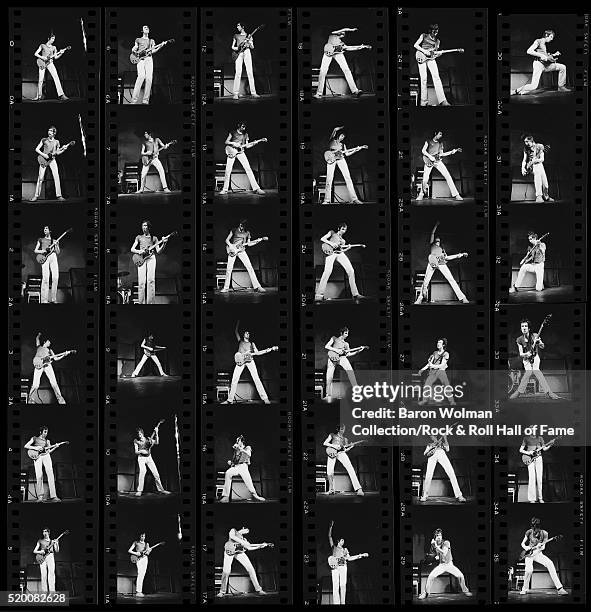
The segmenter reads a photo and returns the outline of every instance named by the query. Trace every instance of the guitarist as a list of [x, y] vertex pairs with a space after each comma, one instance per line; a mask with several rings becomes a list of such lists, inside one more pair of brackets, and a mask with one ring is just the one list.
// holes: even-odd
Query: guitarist
[[32, 436], [28, 442], [24, 445], [25, 449], [39, 452], [38, 458], [33, 461], [36, 478], [36, 486], [37, 502], [44, 502], [43, 468], [46, 474], [49, 491], [49, 501], [54, 502], [62, 501], [57, 497], [55, 479], [50, 451], [44, 452], [46, 448], [52, 446], [48, 437], [48, 427], [44, 425], [39, 428], [38, 435]]
[[159, 427], [161, 423], [158, 423], [150, 437], [145, 436], [143, 428], [139, 427], [136, 430], [136, 436], [133, 441], [134, 449], [134, 453], [137, 458], [139, 470], [138, 482], [135, 495], [139, 497], [143, 494], [145, 478], [148, 468], [152, 474], [158, 493], [165, 495], [171, 494], [163, 487], [157, 467], [152, 456], [152, 448], [160, 444], [159, 437]]
[[[441, 106], [451, 106], [447, 100], [439, 73], [436, 57], [434, 57], [423, 63], [417, 62], [421, 86], [420, 102], [421, 106], [428, 106], [427, 69], [430, 71], [438, 104]], [[433, 55], [439, 50], [441, 42], [438, 36], [439, 28], [438, 24], [429, 24], [427, 31], [422, 33], [413, 45], [416, 50], [428, 56]]]
[[421, 182], [420, 191], [416, 199], [420, 202], [428, 191], [429, 178], [433, 168], [437, 169], [445, 179], [451, 193], [451, 197], [458, 201], [462, 201], [463, 199], [458, 190], [452, 177], [442, 159], [442, 158], [453, 155], [462, 150], [460, 149], [455, 149], [445, 152], [442, 140], [443, 134], [442, 130], [435, 130], [431, 138], [426, 139], [421, 151], [424, 163], [422, 183]]
[[136, 64], [137, 76], [132, 96], [132, 104], [139, 104], [142, 86], [144, 86], [144, 90], [142, 104], [149, 104], [153, 77], [153, 61], [152, 56], [160, 50], [161, 45], [156, 45], [155, 40], [149, 37], [150, 30], [149, 26], [145, 25], [142, 28], [142, 36], [135, 39], [132, 49], [133, 54], [143, 55]]
[[338, 365], [345, 370], [352, 388], [358, 385], [353, 368], [348, 358], [349, 356], [353, 356], [368, 348], [364, 346], [351, 349], [347, 340], [349, 333], [349, 329], [345, 326], [340, 329], [337, 336], [333, 336], [326, 344], [324, 348], [328, 351], [326, 378], [326, 394], [325, 399], [328, 403], [332, 401], [332, 390], [334, 373]]
[[[418, 403], [420, 405], [427, 404], [429, 400], [435, 396], [433, 392], [426, 393], [427, 388], [432, 389], [434, 384], [438, 381], [444, 386], [449, 387], [451, 386], [446, 372], [450, 356], [447, 350], [447, 338], [438, 338], [436, 345], [436, 349], [429, 357], [427, 362], [418, 372], [419, 377], [425, 370], [430, 370], [423, 386], [422, 395]], [[456, 405], [453, 395], [446, 396], [451, 406]]]
[[233, 269], [236, 259], [240, 259], [248, 274], [254, 291], [259, 293], [266, 292], [258, 280], [248, 254], [245, 249], [258, 243], [261, 239], [257, 240], [253, 240], [250, 232], [247, 227], [247, 219], [241, 219], [236, 227], [231, 229], [225, 240], [228, 253], [227, 259], [226, 274], [224, 286], [221, 292], [225, 293], [230, 291]]
[[542, 436], [525, 436], [522, 441], [519, 451], [522, 455], [527, 455], [533, 458], [527, 466], [528, 470], [528, 499], [529, 503], [544, 503], [543, 496], [543, 458], [541, 452], [537, 452], [544, 449], [545, 442]]
[[59, 58], [63, 54], [65, 50], [58, 51], [57, 47], [54, 45], [55, 39], [55, 35], [52, 32], [46, 43], [41, 43], [34, 54], [38, 61], [38, 80], [37, 95], [33, 100], [38, 101], [43, 99], [43, 87], [46, 69], [52, 77], [57, 93], [58, 99], [64, 101], [69, 99], [64, 93], [58, 73], [55, 65], [54, 60]]
[[243, 65], [246, 69], [248, 79], [248, 83], [251, 97], [256, 98], [261, 97], [257, 94], [253, 70], [252, 54], [251, 52], [254, 48], [254, 44], [253, 35], [247, 33], [243, 24], [239, 22], [236, 25], [236, 31], [233, 36], [231, 49], [235, 58], [235, 74], [233, 88], [233, 99], [237, 100], [239, 97]]
[[224, 182], [220, 195], [225, 195], [229, 192], [231, 175], [234, 163], [237, 158], [243, 167], [249, 181], [252, 190], [255, 194], [262, 195], [265, 193], [260, 187], [255, 177], [245, 152], [245, 149], [249, 142], [249, 136], [247, 130], [246, 122], [240, 121], [236, 125], [235, 129], [229, 132], [224, 144], [235, 149], [236, 155], [233, 156], [227, 155]]
[[143, 355], [140, 361], [132, 373], [131, 377], [137, 377], [148, 359], [152, 360], [158, 369], [160, 376], [165, 377], [169, 375], [165, 373], [156, 352], [158, 350], [166, 348], [157, 345], [153, 333], [149, 333], [142, 341], [140, 348], [143, 349]]
[[41, 592], [55, 592], [55, 554], [59, 552], [59, 539], [52, 540], [50, 537], [50, 531], [47, 527], [42, 530], [42, 538], [37, 540], [33, 553], [35, 555], [43, 554], [45, 558], [39, 565], [41, 576]]
[[65, 199], [62, 195], [61, 186], [57, 156], [61, 155], [66, 149], [67, 145], [61, 148], [59, 140], [56, 139], [57, 129], [54, 125], [48, 128], [48, 133], [47, 137], [41, 139], [35, 150], [38, 155], [47, 161], [47, 164], [39, 164], [39, 170], [34, 197], [30, 201], [36, 201], [40, 196], [45, 174], [48, 167], [51, 171], [54, 183], [56, 199], [63, 202]]
[[143, 584], [149, 561], [149, 555], [152, 549], [146, 539], [146, 532], [139, 533], [139, 539], [134, 541], [128, 550], [128, 553], [136, 557], [137, 575], [135, 597], [144, 597], [143, 588]]
[[342, 424], [337, 427], [335, 432], [328, 435], [322, 444], [327, 448], [333, 448], [337, 453], [335, 457], [331, 457], [327, 455], [327, 477], [329, 484], [329, 488], [328, 495], [336, 495], [334, 477], [334, 470], [337, 458], [346, 470], [351, 482], [353, 489], [358, 496], [363, 496], [364, 492], [346, 450], [348, 446], [349, 442], [345, 434], [346, 426]]
[[145, 186], [146, 180], [150, 167], [154, 166], [158, 173], [162, 188], [164, 193], [170, 193], [171, 190], [168, 188], [164, 168], [159, 158], [159, 154], [170, 146], [163, 143], [160, 138], [154, 138], [151, 132], [146, 130], [144, 134], [144, 139], [140, 154], [142, 158], [141, 183], [137, 193], [142, 193], [148, 191]]
[[437, 221], [432, 230], [430, 237], [430, 253], [420, 293], [414, 304], [421, 304], [428, 295], [428, 289], [433, 275], [438, 269], [448, 282], [459, 301], [465, 304], [469, 303], [467, 298], [454, 278], [447, 265], [447, 261], [467, 256], [466, 252], [452, 256], [448, 256], [443, 247], [441, 237], [436, 233], [441, 222]]
[[240, 320], [237, 320], [234, 332], [238, 345], [238, 352], [251, 355], [251, 360], [245, 360], [242, 365], [235, 364], [232, 377], [230, 391], [227, 400], [223, 403], [230, 404], [234, 402], [238, 384], [241, 375], [245, 367], [249, 370], [257, 391], [264, 404], [271, 404], [258, 372], [254, 357], [269, 352], [269, 349], [259, 351], [255, 343], [251, 339], [250, 331], [244, 330], [240, 335], [239, 328]]
[[347, 225], [344, 221], [337, 225], [337, 230], [329, 230], [320, 240], [323, 245], [327, 245], [333, 252], [325, 255], [324, 266], [324, 270], [317, 289], [315, 297], [316, 302], [324, 300], [324, 294], [334, 266], [336, 260], [343, 268], [347, 275], [352, 298], [356, 301], [363, 299], [357, 287], [355, 277], [355, 272], [351, 263], [346, 253], [341, 250], [347, 243], [343, 236], [347, 230]]
[[42, 265], [41, 303], [57, 303], [57, 295], [59, 276], [58, 256], [60, 252], [59, 242], [54, 244], [51, 234], [51, 229], [47, 224], [43, 229], [43, 237], [39, 237], [33, 253], [40, 255], [45, 255], [47, 250], [52, 246], [52, 250]]
[[322, 59], [319, 71], [319, 77], [317, 90], [315, 94], [315, 98], [322, 98], [324, 94], [325, 84], [327, 73], [333, 59], [335, 60], [342, 70], [352, 95], [359, 97], [364, 93], [357, 86], [345, 56], [345, 51], [357, 51], [365, 49], [371, 49], [371, 46], [365, 44], [357, 45], [346, 45], [343, 40], [347, 33], [357, 31], [359, 28], [342, 28], [331, 32], [325, 45]]
[[527, 134], [523, 136], [523, 156], [521, 166], [521, 172], [523, 176], [527, 176], [531, 172], [533, 175], [535, 191], [535, 203], [552, 202], [555, 200], [549, 196], [549, 184], [544, 165], [545, 159], [545, 153], [548, 147], [541, 143], [536, 143], [532, 135]]
[[536, 291], [543, 291], [544, 287], [544, 274], [546, 250], [547, 246], [542, 240], [538, 238], [538, 234], [533, 231], [529, 231], [527, 236], [530, 246], [526, 255], [520, 262], [520, 267], [515, 284], [509, 289], [509, 293], [516, 293], [522, 285], [526, 273], [530, 272], [535, 274], [536, 278], [536, 283], [535, 287]]
[[555, 33], [551, 28], [544, 31], [542, 38], [535, 39], [528, 49], [526, 53], [533, 58], [532, 69], [532, 78], [530, 82], [512, 91], [512, 95], [524, 95], [536, 90], [538, 87], [540, 79], [542, 73], [558, 71], [558, 91], [564, 93], [568, 93], [572, 90], [566, 87], [566, 66], [556, 61], [557, 54], [548, 53], [547, 45], [553, 41], [555, 37]]
[[424, 453], [428, 458], [422, 494], [420, 498], [420, 502], [426, 502], [428, 499], [433, 476], [437, 464], [439, 463], [444, 470], [451, 484], [456, 501], [464, 504], [466, 500], [462, 493], [452, 464], [448, 456], [450, 448], [447, 436], [443, 435], [439, 439], [435, 436], [431, 434], [429, 443], [427, 446]]
[[[138, 304], [155, 304], [156, 286], [155, 274], [157, 254], [160, 254], [167, 244], [168, 239], [165, 237], [163, 242], [152, 250], [152, 255], [145, 260], [143, 264], [137, 266], [138, 282]], [[141, 226], [142, 233], [136, 236], [130, 250], [134, 254], [142, 255], [148, 248], [158, 244], [158, 238], [152, 234], [152, 223], [148, 220], [143, 220]]]
[[228, 461], [229, 468], [225, 472], [224, 485], [220, 502], [223, 503], [229, 503], [232, 484], [232, 478], [235, 476], [240, 476], [248, 490], [251, 494], [253, 499], [261, 502], [266, 500], [256, 492], [249, 470], [252, 454], [252, 447], [246, 443], [243, 435], [239, 435], [236, 440], [233, 446], [233, 454], [232, 459]]
[[557, 590], [557, 594], [563, 596], [569, 594], [564, 588], [558, 576], [556, 569], [552, 560], [543, 553], [545, 545], [549, 538], [548, 532], [540, 527], [541, 523], [540, 519], [536, 517], [532, 517], [530, 524], [530, 529], [527, 530], [521, 543], [521, 548], [527, 553], [532, 550], [534, 554], [525, 555], [525, 571], [523, 587], [520, 593], [524, 595], [529, 592], [531, 579], [534, 568], [534, 562], [538, 563], [546, 568]]
[[346, 158], [348, 153], [354, 150], [348, 150], [344, 142], [346, 134], [343, 130], [344, 126], [338, 126], [333, 129], [328, 144], [328, 150], [336, 155], [336, 161], [333, 163], [326, 163], [326, 177], [325, 192], [323, 204], [330, 204], [332, 201], [332, 187], [336, 167], [339, 168], [345, 181], [346, 186], [349, 196], [349, 201], [354, 204], [361, 204], [362, 202], [358, 199], [350, 173]]
[[[28, 403], [32, 403], [33, 395], [38, 392], [43, 373], [46, 375], [57, 399], [58, 404], [67, 404], [62, 394], [55, 375], [51, 361], [38, 368], [34, 366], [33, 373], [33, 379], [28, 398]], [[57, 356], [50, 347], [52, 342], [47, 338], [42, 337], [41, 331], [36, 336], [36, 351], [33, 362], [51, 357], [55, 357], [52, 361], [58, 361], [67, 355]]]
[[545, 346], [540, 336], [536, 333], [531, 331], [531, 323], [529, 319], [523, 318], [520, 323], [521, 334], [516, 341], [520, 357], [525, 370], [518, 387], [510, 396], [509, 399], [514, 399], [525, 393], [529, 381], [532, 375], [537, 379], [540, 389], [545, 393], [548, 398], [556, 400], [561, 399], [558, 395], [551, 391], [550, 387], [544, 375], [540, 369], [540, 358], [538, 352], [539, 348], [544, 350]]

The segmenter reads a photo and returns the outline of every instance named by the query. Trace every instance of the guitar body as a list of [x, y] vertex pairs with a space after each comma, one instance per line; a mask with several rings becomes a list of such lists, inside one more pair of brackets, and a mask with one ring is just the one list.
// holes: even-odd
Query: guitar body
[[324, 54], [329, 57], [333, 57], [334, 55], [344, 53], [344, 49], [345, 45], [344, 44], [338, 45], [334, 45], [330, 43], [326, 43], [324, 46]]
[[133, 263], [138, 267], [142, 266], [149, 258], [153, 256], [153, 252], [144, 255], [142, 255], [135, 253], [132, 256]]
[[228, 256], [233, 257], [237, 256], [240, 253], [245, 251], [246, 249], [247, 248], [243, 245], [235, 246], [232, 248], [227, 245], [226, 246], [226, 252]]
[[427, 157], [423, 155], [423, 161], [425, 166], [430, 168], [436, 165], [441, 159], [439, 154], [434, 155], [435, 159], [436, 157], [435, 161], [433, 161]]
[[327, 150], [324, 154], [324, 159], [327, 164], [331, 165], [344, 158], [344, 155], [342, 151], [337, 151]]
[[49, 253], [45, 254], [37, 254], [36, 259], [38, 263], [43, 265], [47, 260], [51, 254], [55, 252], [53, 248]]
[[64, 52], [72, 49], [71, 45], [59, 51], [59, 57], [51, 56], [50, 58], [43, 60], [39, 58], [37, 58], [37, 66], [41, 69], [46, 69], [50, 64], [54, 62], [54, 59], [59, 59]]
[[157, 45], [151, 50], [149, 51], [146, 50], [138, 53], [132, 51], [129, 57], [131, 64], [136, 65], [142, 60], [147, 57], [151, 57], [153, 53], [161, 48], [166, 45], [175, 42], [175, 39], [169, 39]]
[[35, 562], [40, 565], [41, 564], [44, 562], [47, 556], [47, 554], [43, 553], [39, 553], [35, 555]]
[[246, 550], [243, 545], [237, 542], [230, 541], [225, 543], [224, 549], [224, 553], [230, 556], [234, 556], [243, 552]]
[[343, 449], [338, 450], [331, 447], [327, 447], [326, 450], [326, 454], [331, 458], [336, 458], [339, 453], [344, 451], [343, 450]]
[[331, 570], [337, 569], [338, 565], [338, 561], [336, 557], [332, 555], [328, 557], [328, 564]]
[[427, 62], [436, 60], [441, 56], [448, 53], [464, 53], [464, 49], [458, 48], [459, 49], [454, 49], [442, 51], [437, 51], [430, 55], [422, 51], [417, 50], [415, 54], [415, 58], [418, 64], [422, 64]]
[[234, 356], [235, 364], [239, 366], [246, 365], [244, 364], [249, 363], [253, 361], [253, 356], [249, 353], [243, 353], [239, 351], [237, 352], [236, 352]]
[[[49, 159], [44, 158], [42, 155], [38, 155], [37, 160], [40, 166], [43, 167], [47, 167], [51, 162], [53, 160], [56, 158], [56, 154], [49, 154]], [[63, 147], [62, 148], [62, 152], [63, 152], [69, 148], [69, 147], [74, 145], [76, 141], [71, 141]]]

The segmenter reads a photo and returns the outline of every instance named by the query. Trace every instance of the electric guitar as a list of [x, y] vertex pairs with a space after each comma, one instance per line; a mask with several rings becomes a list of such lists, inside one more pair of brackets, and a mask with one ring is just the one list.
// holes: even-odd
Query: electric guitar
[[332, 447], [326, 447], [326, 454], [331, 458], [335, 458], [338, 454], [342, 452], [346, 453], [354, 447], [366, 441], [365, 439], [349, 443], [343, 446], [339, 450]]
[[142, 155], [142, 163], [145, 167], [151, 164], [153, 160], [158, 158], [160, 153], [161, 152], [176, 144], [178, 140], [172, 140], [164, 145], [164, 146], [157, 151], [153, 151], [152, 153], [148, 154]]
[[552, 317], [552, 314], [548, 314], [544, 319], [539, 329], [537, 334], [532, 343], [529, 356], [523, 358], [523, 361], [529, 361], [536, 369], [539, 368], [540, 361], [540, 357], [538, 353], [539, 349], [538, 347], [541, 337], [540, 335], [543, 329], [550, 321]]
[[[324, 54], [329, 57], [333, 57], [335, 55], [344, 53], [347, 49], [345, 44], [343, 43], [336, 45], [330, 43], [326, 43], [323, 50]], [[364, 44], [363, 45], [359, 45], [357, 50], [366, 49], [371, 50], [373, 46]]]
[[329, 150], [325, 151], [324, 156], [325, 162], [330, 165], [331, 165], [344, 158], [354, 154], [362, 150], [368, 149], [368, 145], [362, 145], [349, 149], [346, 151], [337, 151]]
[[519, 559], [522, 560], [528, 557], [532, 556], [538, 552], [543, 551], [548, 543], [554, 540], [555, 541], [561, 540], [563, 537], [563, 535], [558, 535], [548, 539], [542, 543], [537, 544], [529, 550], [522, 550], [519, 556]]
[[522, 454], [522, 462], [527, 466], [529, 465], [545, 452], [555, 445], [559, 437], [552, 439], [547, 443], [540, 447], [534, 450], [531, 455], [526, 454]]
[[54, 553], [53, 547], [55, 542], [59, 541], [64, 535], [69, 535], [70, 531], [66, 530], [57, 537], [56, 539], [52, 540], [48, 548], [43, 551], [39, 553], [36, 553], [35, 558], [35, 562], [40, 565], [45, 561], [48, 555]]
[[541, 62], [546, 66], [548, 66], [556, 62], [557, 59], [561, 54], [560, 50], [555, 52], [551, 53], [546, 53], [543, 58], [536, 58]]
[[50, 255], [54, 252], [56, 247], [59, 243], [61, 239], [65, 237], [68, 233], [73, 231], [73, 228], [69, 228], [56, 239], [50, 246], [46, 248], [44, 252], [37, 254], [36, 259], [39, 264], [44, 264]]
[[428, 257], [428, 261], [431, 266], [435, 268], [439, 267], [441, 265], [446, 265], [448, 261], [451, 261], [465, 257], [468, 257], [468, 253], [464, 252], [453, 255], [446, 255], [448, 254], [438, 255], [430, 254]]
[[228, 158], [233, 158], [244, 151], [246, 149], [248, 149], [260, 143], [264, 143], [268, 142], [268, 138], [262, 138], [257, 140], [247, 143], [243, 145], [236, 144], [230, 145], [226, 145], [225, 149], [225, 153]]
[[160, 50], [165, 45], [174, 43], [176, 39], [172, 38], [155, 45], [152, 49], [147, 49], [142, 51], [136, 52], [132, 51], [129, 57], [131, 63], [135, 65], [145, 58], [150, 56], [154, 53]]
[[162, 346], [154, 346], [156, 347], [148, 348], [144, 348], [144, 355], [148, 357], [149, 357], [155, 353], [166, 349], [168, 347]]
[[[225, 543], [224, 550], [225, 554], [230, 556], [234, 556], [241, 553], [246, 552], [246, 547], [240, 543], [231, 540]], [[274, 548], [274, 543], [264, 543], [260, 548]]]
[[[239, 351], [235, 353], [234, 358], [235, 363], [238, 367], [244, 365], [253, 361], [253, 356], [251, 352], [241, 352]], [[267, 353], [271, 352], [278, 351], [278, 346], [272, 346], [272, 347], [259, 351], [257, 357]]]
[[52, 63], [56, 60], [60, 58], [65, 52], [71, 50], [72, 46], [68, 46], [51, 55], [44, 59], [37, 58], [37, 64], [40, 69], [45, 69]]
[[37, 460], [40, 456], [52, 453], [56, 449], [61, 446], [69, 444], [69, 441], [62, 441], [64, 442], [57, 443], [43, 448], [38, 450], [36, 449], [29, 449], [27, 452], [28, 456], [33, 460]]
[[535, 251], [539, 248], [539, 243], [541, 243], [546, 237], [550, 235], [549, 231], [539, 238], [537, 243], [531, 246], [524, 257], [520, 262], [520, 266], [525, 264], [529, 262], [533, 257], [535, 255]]
[[238, 46], [238, 48], [232, 52], [232, 61], [236, 61], [240, 53], [244, 51], [248, 48], [252, 48], [252, 39], [255, 33], [256, 33], [264, 28], [266, 24], [261, 24], [250, 33], [246, 37]]
[[425, 155], [423, 155], [423, 162], [426, 167], [432, 167], [441, 160], [441, 158], [453, 155], [457, 153], [462, 152], [462, 148], [456, 148], [441, 154], [438, 153], [434, 155], [435, 161], [432, 160]]
[[352, 248], [366, 248], [366, 244], [345, 244], [341, 246], [336, 246], [330, 245], [326, 243], [322, 243], [321, 247], [324, 254], [328, 256], [335, 254], [345, 253], [347, 251]]
[[370, 346], [365, 345], [357, 347], [346, 350], [342, 349], [332, 349], [328, 350], [328, 357], [333, 363], [338, 364], [340, 361], [341, 357], [347, 357], [356, 355], [364, 350], [369, 349]]
[[249, 245], [244, 244], [240, 244], [229, 246], [231, 245], [226, 245], [226, 251], [229, 256], [234, 257], [239, 253], [245, 251], [247, 247], [255, 246], [257, 244], [263, 241], [268, 241], [269, 238], [267, 236], [251, 240]]
[[155, 427], [151, 435], [147, 438], [147, 442], [148, 448], [144, 449], [140, 449], [138, 454], [141, 456], [150, 456], [150, 450], [149, 450], [154, 443], [155, 436], [160, 426], [166, 419], [161, 419]]
[[339, 565], [339, 561], [342, 559], [346, 560], [340, 564], [345, 565], [348, 561], [352, 561], [361, 558], [365, 558], [369, 557], [369, 553], [360, 553], [362, 554], [354, 555], [347, 559], [344, 557], [336, 557], [332, 555], [328, 557], [328, 564], [331, 570], [337, 569]]
[[[428, 458], [434, 454], [436, 450], [443, 447], [445, 443], [445, 436], [441, 436], [436, 440], [432, 442], [427, 445], [424, 451], [424, 456]], [[460, 422], [457, 421], [449, 427], [452, 428]]]
[[178, 234], [178, 231], [174, 231], [169, 234], [165, 236], [154, 244], [150, 246], [143, 250], [141, 254], [135, 253], [132, 256], [133, 263], [138, 267], [144, 264], [149, 258], [153, 256], [153, 251], [159, 246], [167, 240], [172, 237]]
[[66, 151], [69, 147], [75, 145], [77, 141], [71, 141], [65, 145], [60, 147], [57, 152], [51, 153], [46, 154], [47, 158], [40, 154], [36, 157], [38, 162], [41, 167], [47, 167], [51, 162], [54, 159], [59, 155]]
[[[541, 163], [536, 149], [528, 154], [528, 160], [525, 165], [523, 172], [522, 171], [523, 176], [527, 176], [529, 174], [533, 171], [533, 166], [537, 163]], [[550, 145], [542, 145], [544, 153], [550, 151], [551, 147]]]
[[33, 358], [33, 364], [36, 369], [42, 369], [50, 365], [54, 361], [61, 358], [72, 354], [76, 354], [77, 350], [68, 350], [61, 353], [52, 355], [48, 355], [42, 358], [37, 356]]
[[167, 542], [161, 541], [152, 546], [151, 546], [149, 550], [145, 550], [142, 552], [138, 554], [131, 554], [130, 557], [130, 562], [133, 564], [137, 564], [138, 560], [142, 558], [150, 555], [153, 550], [159, 546], [163, 545]]
[[457, 48], [455, 49], [446, 50], [430, 51], [416, 51], [415, 56], [417, 63], [421, 64], [438, 59], [442, 55], [450, 53], [457, 53], [464, 54], [464, 48]]

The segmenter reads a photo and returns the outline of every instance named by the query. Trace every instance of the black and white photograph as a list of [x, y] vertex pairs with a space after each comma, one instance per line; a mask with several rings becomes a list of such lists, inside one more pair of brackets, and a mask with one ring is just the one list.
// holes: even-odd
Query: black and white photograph
[[575, 15], [555, 14], [517, 14], [508, 16], [510, 27], [510, 93], [510, 104], [554, 105], [573, 102], [577, 61], [582, 50], [577, 39], [577, 20]]
[[136, 8], [120, 7], [116, 9], [117, 63], [118, 83], [117, 91], [119, 104], [167, 105], [178, 104], [190, 96], [183, 91], [186, 85], [186, 76], [183, 67], [183, 33], [181, 25], [184, 20], [182, 8], [170, 7], [165, 8], [143, 7], [140, 12]]
[[23, 302], [29, 304], [83, 304], [86, 300], [89, 283], [86, 270], [88, 253], [94, 246], [94, 214], [82, 208], [64, 207], [58, 204], [49, 204], [41, 208], [26, 207], [22, 212], [21, 257], [21, 297]]

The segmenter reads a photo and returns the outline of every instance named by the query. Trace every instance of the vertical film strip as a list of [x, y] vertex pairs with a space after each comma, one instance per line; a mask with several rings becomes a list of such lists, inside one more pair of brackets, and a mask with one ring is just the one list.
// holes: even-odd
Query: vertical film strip
[[[485, 9], [412, 9], [400, 9], [397, 30], [398, 58], [398, 186], [398, 248], [392, 256], [398, 259], [398, 364], [408, 381], [422, 389], [421, 400], [404, 400], [403, 406], [436, 431], [438, 423], [451, 427], [446, 431], [400, 440], [399, 464], [400, 514], [400, 600], [403, 605], [420, 603], [485, 605], [490, 602], [490, 449], [480, 437], [462, 437], [456, 427], [470, 412], [489, 400], [477, 382], [489, 369], [488, 321], [489, 317], [488, 154], [487, 17]], [[461, 396], [437, 397], [437, 386], [462, 387]]]
[[105, 323], [104, 473], [103, 492], [104, 518], [104, 604], [146, 603], [161, 606], [196, 602], [196, 504], [197, 440], [195, 434], [195, 286], [195, 185], [193, 84], [196, 73], [196, 10], [189, 8], [150, 9], [112, 8], [105, 10], [104, 65], [105, 210], [104, 291]]
[[298, 114], [299, 228], [300, 330], [301, 378], [299, 404], [301, 414], [302, 460], [303, 598], [307, 604], [394, 604], [392, 570], [393, 518], [392, 447], [362, 446], [348, 447], [359, 440], [341, 418], [341, 403], [363, 370], [389, 370], [391, 361], [389, 248], [390, 244], [388, 78], [388, 13], [386, 9], [340, 8], [298, 9]]
[[[497, 402], [503, 415], [513, 415], [516, 431], [494, 450], [495, 494], [494, 541], [495, 545], [494, 600], [498, 602], [536, 604], [585, 603], [584, 567], [586, 464], [586, 350], [587, 292], [586, 247], [588, 144], [588, 54], [589, 16], [581, 13], [523, 14], [504, 12], [497, 17], [497, 110], [496, 251], [494, 331]], [[549, 545], [524, 556], [523, 550], [547, 539]]]
[[90, 8], [66, 9], [45, 7], [9, 9], [10, 70], [9, 87], [8, 284], [9, 362], [6, 413], [7, 453], [7, 579], [1, 589], [21, 593], [26, 601], [52, 589], [68, 593], [71, 603], [94, 604], [97, 600], [98, 473], [98, 449], [94, 441], [99, 426], [98, 345], [98, 208], [98, 111], [100, 10]]
[[201, 495], [202, 512], [201, 597], [202, 604], [288, 604], [292, 602], [292, 448], [293, 389], [292, 385], [291, 294], [291, 73], [291, 10], [280, 8], [253, 8], [240, 12], [233, 8], [201, 8], [201, 62], [199, 89], [201, 109], [201, 246], [202, 412]]

